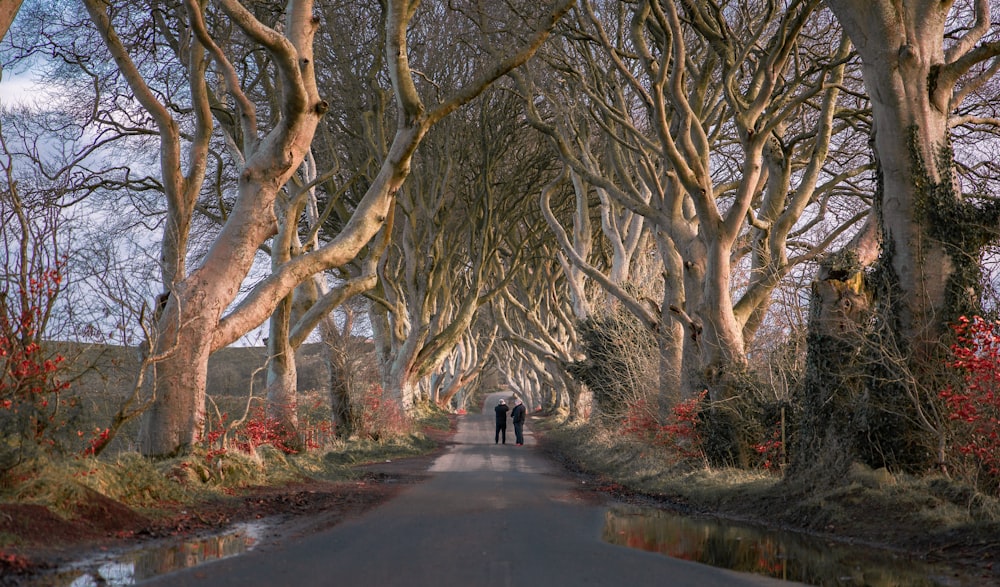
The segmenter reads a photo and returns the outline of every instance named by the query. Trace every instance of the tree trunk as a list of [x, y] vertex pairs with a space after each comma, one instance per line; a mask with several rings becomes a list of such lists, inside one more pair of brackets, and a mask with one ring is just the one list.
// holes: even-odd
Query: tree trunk
[[659, 351], [659, 382], [658, 409], [661, 416], [665, 418], [680, 401], [695, 396], [695, 389], [685, 386], [685, 379], [683, 375], [685, 339], [690, 325], [686, 325], [674, 315], [673, 309], [685, 307], [685, 300], [683, 260], [672, 245], [662, 235], [657, 237], [658, 248], [663, 265], [664, 290], [661, 305], [661, 326], [657, 336]]
[[389, 377], [383, 381], [383, 388], [387, 397], [401, 407], [402, 413], [407, 414], [411, 414], [420, 397], [420, 391], [419, 382], [404, 370], [394, 369], [389, 372]]
[[[185, 289], [179, 285], [168, 300], [159, 322], [159, 335], [154, 348], [154, 356], [161, 359], [151, 362], [152, 376], [146, 378], [147, 395], [153, 400], [143, 416], [139, 443], [146, 455], [171, 455], [187, 451], [201, 439], [204, 425], [207, 366], [211, 348], [210, 333], [214, 314], [204, 303], [188, 302]], [[179, 306], [184, 306], [183, 322]]]
[[[965, 80], [966, 87], [956, 90], [956, 83], [978, 63], [1000, 54], [1000, 43], [978, 43], [990, 28], [990, 2], [975, 0], [973, 10], [952, 12], [952, 3], [929, 0], [827, 0], [830, 7], [857, 48], [874, 116], [874, 149], [878, 164], [879, 186], [874, 208], [882, 241], [881, 256], [873, 273], [872, 290], [878, 346], [867, 359], [870, 385], [866, 390], [864, 444], [857, 449], [882, 464], [916, 471], [933, 462], [937, 439], [928, 437], [919, 417], [929, 399], [920, 395], [920, 388], [934, 388], [935, 377], [942, 368], [941, 341], [948, 333], [948, 323], [964, 313], [978, 311], [980, 290], [978, 258], [984, 244], [995, 237], [996, 206], [977, 209], [964, 200], [953, 177], [948, 117], [961, 105], [962, 97], [989, 78]], [[843, 365], [813, 362], [811, 377], [821, 401], [825, 383], [842, 378]], [[836, 352], [837, 343], [826, 337], [810, 338], [810, 357], [825, 358]], [[824, 425], [817, 425], [806, 440], [806, 452], [822, 441]], [[826, 415], [823, 424], [837, 425], [837, 416]], [[969, 19], [975, 22], [951, 22], [947, 19]]]
[[737, 322], [732, 310], [733, 306], [730, 290], [730, 278], [731, 266], [729, 261], [730, 247], [726, 243], [711, 242], [708, 247], [704, 289], [702, 303], [697, 312], [701, 319], [702, 329], [701, 347], [704, 375], [710, 387], [711, 399], [716, 401], [726, 399], [732, 396], [733, 390], [729, 387], [727, 377], [735, 371], [741, 371], [747, 366], [742, 335], [742, 325]]
[[[590, 209], [588, 203], [588, 187], [578, 174], [572, 173], [571, 177], [576, 201], [573, 217], [572, 245], [575, 253], [584, 259], [588, 259], [593, 248], [590, 215]], [[567, 260], [561, 254], [559, 258], [569, 286], [573, 314], [578, 321], [585, 321], [591, 313], [590, 302], [587, 298], [585, 285], [587, 276], [579, 266]]]
[[[697, 338], [684, 340], [693, 347], [687, 357], [695, 356], [698, 362], [698, 371], [685, 367], [683, 373], [699, 378], [709, 393], [709, 408], [704, 417], [705, 441], [704, 449], [711, 463], [722, 466], [747, 467], [749, 460], [749, 442], [744, 438], [746, 426], [742, 422], [744, 415], [734, 400], [745, 400], [741, 383], [746, 374], [747, 361], [742, 335], [742, 326], [735, 317], [730, 290], [731, 266], [729, 260], [731, 243], [716, 238], [709, 241], [705, 248], [703, 281], [700, 286], [696, 308], [697, 321], [700, 331]], [[694, 380], [687, 383], [693, 387]]]
[[351, 383], [355, 379], [351, 370], [351, 361], [349, 357], [351, 350], [349, 346], [350, 334], [349, 326], [345, 325], [344, 333], [342, 335], [330, 317], [321, 322], [319, 327], [324, 346], [324, 362], [329, 373], [330, 397], [332, 420], [335, 434], [339, 437], [343, 438], [351, 436], [355, 431], [356, 427], [355, 414], [351, 396]]
[[[149, 455], [171, 454], [197, 440], [202, 430], [208, 357], [214, 348], [217, 329], [223, 312], [233, 301], [253, 262], [258, 245], [274, 232], [274, 214], [260, 214], [255, 210], [273, 210], [275, 193], [252, 180], [256, 166], [281, 167], [276, 159], [262, 158], [242, 173], [239, 201], [218, 238], [207, 254], [201, 267], [175, 286], [167, 301], [166, 309], [159, 321], [157, 345], [158, 357], [153, 377], [157, 398], [144, 424], [148, 433], [144, 436], [143, 453]], [[173, 431], [178, 417], [192, 424], [191, 432], [178, 434]], [[163, 427], [164, 433], [154, 433], [154, 429]], [[290, 174], [293, 169], [285, 168], [286, 174]], [[155, 405], [166, 402], [172, 405]], [[176, 439], [178, 444], [169, 444]]]
[[292, 295], [289, 295], [275, 310], [270, 319], [268, 346], [267, 393], [267, 415], [276, 420], [285, 444], [290, 448], [300, 450], [302, 446], [298, 428], [297, 373], [295, 351], [289, 341], [289, 331], [291, 315]]
[[856, 46], [862, 60], [864, 80], [871, 100], [875, 124], [875, 149], [878, 155], [883, 185], [878, 209], [881, 213], [884, 264], [899, 289], [898, 321], [900, 339], [909, 341], [917, 363], [932, 356], [951, 316], [946, 309], [946, 288], [954, 268], [940, 240], [932, 237], [928, 217], [921, 213], [929, 203], [921, 189], [940, 182], [949, 173], [939, 168], [942, 153], [949, 150], [948, 120], [952, 87], [938, 87], [938, 69], [946, 63], [943, 41], [945, 21], [951, 4], [928, 0], [900, 3], [889, 1], [830, 0], [829, 4]]
[[379, 304], [372, 302], [369, 307], [369, 316], [372, 327], [381, 384], [385, 398], [394, 402], [406, 414], [411, 412], [417, 396], [416, 382], [413, 377], [413, 369], [412, 360], [415, 354], [416, 337], [407, 338], [401, 343], [397, 341], [386, 308]]
[[859, 454], [859, 443], [864, 433], [865, 373], [859, 357], [864, 353], [865, 335], [861, 328], [870, 310], [870, 300], [864, 286], [863, 266], [852, 247], [824, 261], [812, 286], [805, 381], [797, 404], [801, 406], [802, 413], [797, 440], [791, 454], [789, 475], [821, 482], [842, 479]]

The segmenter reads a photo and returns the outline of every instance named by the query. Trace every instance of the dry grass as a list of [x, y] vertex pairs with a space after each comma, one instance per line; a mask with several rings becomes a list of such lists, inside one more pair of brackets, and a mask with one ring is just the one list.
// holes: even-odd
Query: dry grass
[[548, 426], [544, 436], [548, 445], [579, 468], [639, 494], [658, 499], [666, 506], [710, 513], [765, 525], [906, 548], [933, 548], [933, 543], [972, 542], [996, 537], [1000, 524], [1000, 501], [940, 475], [912, 476], [891, 473], [855, 464], [848, 475], [836, 485], [792, 484], [773, 472], [727, 469], [713, 469], [702, 463], [679, 464], [648, 446], [644, 446], [617, 433], [596, 427], [561, 423]]
[[773, 475], [765, 472], [745, 471], [730, 469], [711, 469], [704, 462], [678, 461], [675, 457], [664, 453], [662, 449], [644, 444], [616, 432], [589, 425], [565, 424], [548, 430], [546, 437], [561, 453], [589, 472], [608, 477], [635, 490], [655, 495], [673, 496], [683, 499], [692, 499], [698, 502], [713, 503], [724, 500], [735, 490], [760, 492], [771, 490], [779, 480]]
[[[43, 456], [22, 464], [5, 475], [5, 485], [0, 485], [0, 502], [42, 505], [68, 520], [82, 504], [92, 500], [93, 492], [144, 513], [154, 513], [164, 505], [187, 504], [229, 493], [239, 488], [270, 485], [277, 486], [308, 478], [336, 481], [358, 478], [355, 465], [426, 454], [438, 445], [422, 433], [391, 437], [381, 442], [369, 440], [336, 441], [324, 450], [291, 455], [267, 445], [257, 447], [254, 454], [231, 451], [209, 457], [202, 448], [184, 456], [162, 460], [151, 460], [133, 452], [124, 452], [99, 458], [85, 457], [48, 458]], [[431, 421], [432, 426], [441, 425], [437, 415]]]

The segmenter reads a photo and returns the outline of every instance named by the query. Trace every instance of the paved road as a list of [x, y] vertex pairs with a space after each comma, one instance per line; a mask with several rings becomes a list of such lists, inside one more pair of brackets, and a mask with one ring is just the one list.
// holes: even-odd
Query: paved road
[[571, 481], [533, 448], [535, 438], [526, 430], [524, 447], [513, 446], [513, 427], [509, 425], [508, 445], [493, 444], [493, 396], [486, 401], [487, 414], [466, 416], [460, 419], [455, 445], [432, 464], [430, 479], [407, 489], [392, 501], [325, 532], [290, 541], [277, 548], [269, 548], [156, 578], [143, 584], [179, 586], [366, 586], [445, 587], [690, 585], [699, 587], [792, 585], [775, 579], [738, 573], [606, 543], [601, 540], [604, 508], [581, 500]]

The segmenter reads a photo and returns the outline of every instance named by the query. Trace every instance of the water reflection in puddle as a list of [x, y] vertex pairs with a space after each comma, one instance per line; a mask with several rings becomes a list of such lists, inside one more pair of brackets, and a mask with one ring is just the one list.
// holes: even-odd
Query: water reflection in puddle
[[204, 563], [248, 552], [258, 540], [262, 529], [260, 524], [249, 523], [235, 525], [231, 531], [222, 534], [112, 555], [101, 556], [77, 562], [57, 573], [46, 578], [42, 584], [54, 586], [84, 587], [127, 586], [149, 578], [185, 568], [193, 567]]
[[732, 570], [769, 576], [819, 586], [916, 587], [962, 586], [979, 584], [973, 579], [960, 577], [947, 568], [896, 557], [887, 552], [828, 542], [788, 532], [771, 531], [725, 523], [716, 520], [686, 517], [660, 510], [633, 508], [614, 508], [607, 513], [603, 535], [604, 541]]

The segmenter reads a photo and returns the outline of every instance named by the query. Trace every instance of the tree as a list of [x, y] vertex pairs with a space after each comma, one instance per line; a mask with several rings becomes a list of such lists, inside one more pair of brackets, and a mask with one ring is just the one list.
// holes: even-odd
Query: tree
[[[831, 293], [823, 300], [827, 307], [850, 306], [852, 297], [871, 298], [873, 314], [862, 311], [856, 317], [862, 332], [874, 315], [878, 347], [872, 350], [864, 379], [874, 382], [863, 391], [869, 402], [852, 407], [855, 420], [869, 412], [868, 425], [861, 443], [832, 438], [877, 466], [922, 467], [933, 459], [934, 450], [925, 437], [929, 427], [920, 422], [929, 397], [920, 390], [934, 387], [935, 374], [941, 372], [941, 339], [948, 334], [948, 323], [965, 314], [978, 313], [981, 291], [980, 259], [985, 246], [997, 237], [996, 224], [1000, 211], [988, 193], [963, 193], [961, 177], [969, 177], [969, 185], [983, 186], [974, 173], [979, 155], [972, 155], [965, 166], [955, 164], [955, 138], [974, 136], [976, 127], [997, 127], [996, 120], [977, 115], [977, 94], [1000, 69], [1000, 39], [991, 23], [991, 2], [983, 0], [962, 3], [918, 1], [911, 2], [831, 0], [827, 2], [848, 36], [856, 43], [874, 119], [873, 143], [878, 172], [873, 229], [881, 251], [866, 282], [853, 277], [866, 267], [857, 258], [827, 272], [828, 278], [818, 283]], [[836, 356], [838, 339], [826, 328], [810, 344], [810, 355], [818, 358]], [[850, 376], [842, 362], [817, 362], [815, 381], [840, 381]], [[817, 416], [816, 431], [843, 429], [834, 415]], [[845, 326], [843, 318], [830, 323]]]
[[[528, 253], [518, 232], [510, 229], [531, 203], [531, 195], [544, 179], [547, 159], [539, 157], [539, 150], [525, 144], [516, 127], [517, 102], [506, 91], [498, 90], [484, 95], [477, 104], [439, 126], [424, 144], [411, 180], [398, 196], [393, 243], [380, 267], [380, 294], [372, 318], [382, 362], [384, 388], [408, 410], [418, 398], [418, 387], [425, 386], [469, 335], [479, 310], [500, 293]], [[465, 359], [473, 357], [466, 346]]]
[[33, 127], [30, 114], [22, 108], [0, 110], [0, 444], [0, 474], [39, 451], [70, 452], [80, 443], [77, 426], [85, 412], [82, 396], [69, 388], [92, 364], [92, 354], [72, 342], [90, 333], [81, 331], [88, 307], [78, 284], [86, 279], [88, 268], [79, 249], [84, 242], [79, 233], [86, 233], [72, 207], [90, 194], [94, 177], [75, 172], [66, 162], [79, 154], [74, 145], [53, 143], [46, 149], [32, 150], [38, 145], [24, 133]]
[[[155, 387], [156, 399], [144, 426], [143, 451], [147, 454], [167, 454], [184, 449], [198, 439], [203, 418], [205, 370], [209, 354], [263, 321], [296, 286], [321, 270], [341, 266], [356, 256], [383, 224], [396, 193], [406, 177], [415, 149], [432, 126], [480, 93], [494, 81], [528, 59], [539, 47], [570, 2], [560, 3], [540, 19], [537, 28], [521, 45], [450, 96], [426, 110], [409, 67], [407, 41], [408, 27], [417, 10], [416, 3], [388, 2], [385, 6], [386, 60], [397, 108], [396, 132], [379, 171], [351, 217], [336, 238], [317, 249], [291, 259], [260, 283], [227, 316], [222, 314], [233, 301], [261, 243], [276, 231], [272, 208], [278, 192], [299, 168], [310, 146], [316, 127], [328, 106], [318, 95], [311, 48], [317, 23], [312, 14], [312, 3], [306, 0], [289, 2], [282, 33], [262, 23], [234, 0], [220, 1], [221, 15], [269, 53], [283, 90], [277, 122], [259, 139], [254, 108], [241, 91], [235, 69], [204, 25], [204, 10], [193, 3], [186, 3], [186, 15], [177, 14], [179, 30], [191, 30], [189, 52], [192, 60], [190, 90], [198, 122], [188, 157], [188, 174], [181, 173], [180, 135], [172, 115], [146, 86], [111, 28], [111, 15], [94, 0], [87, 0], [88, 8], [119, 68], [124, 72], [137, 98], [153, 117], [160, 131], [170, 219], [164, 245], [165, 282], [170, 284], [158, 331]], [[204, 175], [206, 139], [211, 127], [205, 74], [211, 58], [226, 81], [226, 89], [238, 105], [244, 126], [243, 139], [253, 146], [241, 168], [237, 200], [227, 222], [197, 269], [184, 272], [183, 245], [194, 197]]]
[[517, 272], [510, 285], [491, 305], [492, 320], [500, 327], [501, 336], [497, 352], [507, 384], [532, 405], [544, 406], [551, 412], [564, 412], [572, 419], [585, 419], [589, 414], [588, 392], [570, 373], [569, 365], [582, 359], [575, 320], [570, 301], [569, 286], [557, 256], [558, 246], [537, 235], [537, 229], [526, 223], [521, 228], [536, 233], [531, 248], [534, 252], [522, 270]]
[[466, 333], [443, 363], [431, 384], [431, 401], [446, 409], [453, 407], [452, 402], [457, 400], [456, 408], [463, 408], [465, 402], [468, 398], [467, 391], [486, 369], [488, 362], [492, 357], [493, 348], [497, 339], [498, 327], [494, 324], [488, 335], [474, 327]]
[[[868, 167], [851, 155], [858, 108], [845, 109], [841, 87], [850, 86], [849, 43], [837, 36], [830, 15], [810, 1], [790, 3], [780, 11], [776, 5], [729, 1], [723, 11], [701, 2], [639, 3], [583, 3], [562, 43], [544, 54], [555, 73], [548, 81], [541, 72], [525, 90], [532, 125], [549, 137], [568, 168], [619, 206], [644, 217], [656, 239], [663, 278], [662, 297], [652, 305], [616, 287], [588, 268], [588, 275], [621, 299], [661, 340], [660, 386], [664, 407], [709, 387], [712, 399], [727, 403], [741, 395], [741, 379], [748, 365], [747, 347], [766, 316], [773, 291], [798, 267], [816, 260], [830, 244], [850, 233], [866, 213], [849, 205], [857, 191], [852, 182]], [[584, 260], [575, 258], [565, 242], [566, 255], [583, 268]], [[593, 124], [576, 122], [587, 115]], [[600, 129], [601, 139], [587, 129]]]
[[[204, 416], [205, 380], [208, 357], [216, 343], [213, 338], [224, 310], [233, 301], [261, 243], [274, 232], [273, 204], [278, 190], [296, 170], [310, 144], [315, 127], [326, 107], [317, 94], [312, 70], [311, 43], [315, 27], [309, 2], [290, 3], [283, 36], [259, 21], [236, 2], [223, 2], [222, 11], [249, 37], [261, 44], [271, 55], [284, 83], [285, 99], [280, 109], [283, 118], [258, 142], [255, 109], [242, 92], [233, 67], [205, 27], [204, 8], [193, 3], [168, 15], [176, 19], [177, 31], [188, 32], [189, 88], [195, 120], [187, 157], [181, 155], [185, 137], [170, 108], [154, 93], [117, 35], [113, 23], [120, 15], [98, 1], [86, 0], [85, 5], [108, 50], [139, 103], [149, 113], [160, 136], [161, 173], [167, 204], [167, 222], [161, 252], [164, 293], [158, 334], [153, 382], [155, 399], [144, 423], [142, 445], [146, 454], [168, 454], [191, 445], [198, 439]], [[188, 240], [194, 207], [204, 181], [212, 126], [211, 102], [205, 75], [213, 58], [227, 79], [227, 91], [241, 104], [246, 142], [251, 144], [239, 182], [239, 195], [234, 211], [199, 267], [189, 273], [186, 268]]]
[[968, 295], [977, 290], [976, 275], [962, 269], [978, 261], [977, 250], [958, 246], [957, 233], [977, 228], [989, 219], [976, 218], [973, 223], [954, 217], [956, 203], [963, 199], [951, 166], [952, 150], [950, 136], [952, 125], [966, 122], [952, 117], [970, 96], [1000, 70], [1000, 40], [991, 28], [991, 8], [988, 0], [956, 6], [953, 2], [916, 1], [904, 3], [833, 0], [828, 3], [849, 36], [856, 41], [875, 121], [874, 143], [882, 183], [878, 203], [884, 263], [901, 292], [898, 316], [901, 339], [910, 340], [917, 361], [933, 356], [947, 321], [979, 303]]
[[0, 134], [0, 240], [3, 261], [0, 276], [0, 473], [4, 473], [33, 451], [52, 443], [53, 432], [61, 428], [56, 418], [65, 419], [64, 393], [68, 385], [62, 377], [64, 359], [46, 338], [52, 334], [51, 322], [56, 314], [58, 298], [65, 288], [65, 256], [61, 251], [60, 231], [65, 223], [61, 206], [61, 190], [36, 189], [24, 178], [18, 178], [10, 150]]

